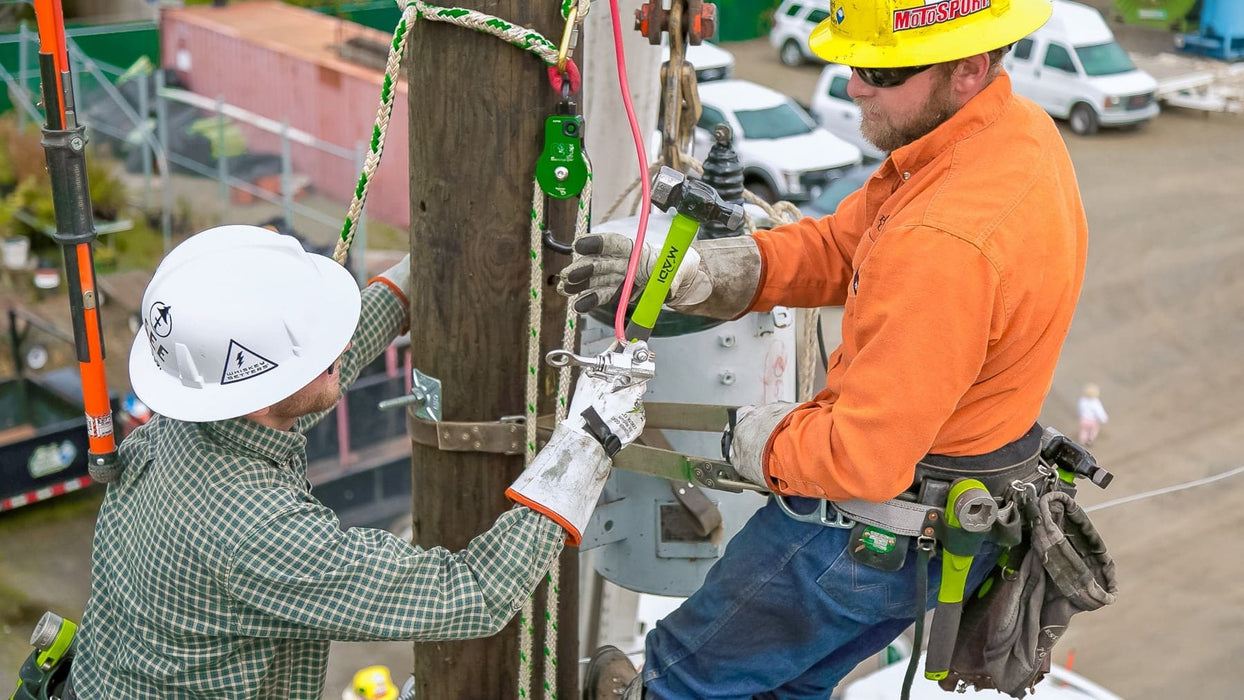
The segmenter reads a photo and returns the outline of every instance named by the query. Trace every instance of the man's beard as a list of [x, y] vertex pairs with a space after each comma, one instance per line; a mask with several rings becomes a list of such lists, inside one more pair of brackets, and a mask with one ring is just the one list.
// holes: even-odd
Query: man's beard
[[330, 409], [336, 405], [342, 397], [339, 381], [319, 393], [310, 395], [295, 394], [273, 405], [270, 411], [272, 415], [284, 418], [296, 419]]
[[905, 123], [897, 124], [891, 119], [877, 113], [874, 106], [867, 99], [857, 99], [856, 103], [864, 113], [880, 116], [880, 119], [863, 120], [860, 127], [862, 135], [880, 150], [889, 152], [911, 143], [931, 132], [951, 117], [958, 110], [949, 91], [949, 76], [939, 72], [928, 97], [918, 112]]

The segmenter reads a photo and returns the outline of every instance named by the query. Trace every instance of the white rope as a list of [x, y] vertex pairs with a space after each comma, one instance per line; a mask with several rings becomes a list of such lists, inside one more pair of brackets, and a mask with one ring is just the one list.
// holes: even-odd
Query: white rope
[[[529, 254], [531, 262], [529, 274], [528, 343], [527, 350], [525, 463], [529, 466], [537, 451], [537, 428], [541, 347], [540, 341], [543, 300], [544, 269], [543, 262], [545, 206], [545, 194], [537, 181], [533, 181], [533, 195], [529, 236]], [[556, 697], [558, 612], [560, 561], [555, 558], [546, 578], [548, 585], [545, 616], [544, 679], [543, 686], [547, 697]], [[528, 596], [520, 613], [520, 662], [518, 692], [520, 698], [531, 698], [534, 638], [534, 593]], [[578, 199], [574, 241], [586, 234], [590, 225], [590, 210], [593, 176], [587, 162], [587, 179]], [[568, 366], [559, 369], [555, 403], [555, 423], [559, 423], [566, 417], [572, 372]], [[567, 304], [562, 337], [562, 348], [574, 350], [576, 315]]]
[[343, 265], [357, 229], [371, 181], [379, 165], [391, 116], [398, 77], [409, 28], [415, 19], [415, 10], [410, 7], [405, 7], [397, 25], [387, 58], [380, 100], [368, 150], [343, 227], [333, 255], [334, 260]]
[[399, 5], [406, 9], [413, 7], [417, 10], [419, 17], [453, 24], [497, 37], [517, 47], [535, 54], [547, 65], [554, 65], [557, 60], [558, 47], [538, 32], [509, 22], [503, 19], [474, 10], [463, 8], [437, 6], [417, 0], [397, 0]]
[[1108, 501], [1091, 506], [1082, 509], [1086, 512], [1093, 512], [1116, 506], [1193, 488], [1212, 483], [1237, 475], [1244, 472], [1244, 465], [1220, 474], [1193, 481], [1144, 492], [1121, 498]]
[[[543, 256], [542, 224], [544, 217], [544, 195], [537, 181], [533, 183], [533, 194], [529, 240], [529, 251], [531, 262], [529, 272], [527, 372], [525, 387], [525, 440], [524, 463], [526, 467], [530, 466], [537, 452], [538, 384], [542, 298]], [[520, 612], [520, 620], [518, 698], [530, 698], [533, 663], [532, 659], [534, 632], [532, 621], [534, 614], [534, 591], [528, 595]]]

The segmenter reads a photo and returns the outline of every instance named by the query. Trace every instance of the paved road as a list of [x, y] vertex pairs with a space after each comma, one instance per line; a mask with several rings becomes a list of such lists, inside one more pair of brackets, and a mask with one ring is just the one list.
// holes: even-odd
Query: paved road
[[[1096, 448], [1097, 456], [1118, 475], [1108, 493], [1086, 490], [1081, 500], [1088, 505], [1229, 472], [1244, 463], [1244, 364], [1238, 358], [1244, 343], [1244, 199], [1239, 192], [1244, 166], [1244, 118], [1168, 110], [1146, 127], [1079, 138], [1062, 128], [1076, 166], [1092, 232], [1088, 274], [1080, 306], [1042, 420], [1068, 431], [1075, 427], [1074, 402], [1084, 381], [1098, 382], [1110, 419]], [[1110, 507], [1093, 515], [1119, 565], [1122, 595], [1116, 606], [1077, 619], [1058, 651], [1059, 663], [1075, 652], [1074, 668], [1131, 700], [1166, 700], [1172, 697], [1221, 700], [1239, 697], [1244, 681], [1244, 586], [1244, 569], [1233, 536], [1244, 531], [1243, 474], [1208, 485]], [[0, 520], [0, 583], [25, 589], [31, 609], [49, 605], [74, 613], [84, 601], [92, 503]], [[726, 46], [737, 54], [737, 76], [769, 84], [803, 101], [809, 96], [818, 68], [786, 69], [762, 40]], [[330, 697], [364, 664], [378, 662], [408, 669], [409, 645], [388, 645], [337, 645], [330, 663]], [[11, 687], [26, 629], [0, 627], [0, 689]], [[1120, 30], [1121, 41], [1134, 50], [1163, 49], [1170, 35]]]

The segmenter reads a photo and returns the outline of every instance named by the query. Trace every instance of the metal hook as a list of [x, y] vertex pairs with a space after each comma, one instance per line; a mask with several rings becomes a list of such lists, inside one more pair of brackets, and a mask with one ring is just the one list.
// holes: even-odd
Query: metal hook
[[595, 367], [598, 363], [597, 358], [591, 358], [578, 355], [570, 351], [563, 349], [557, 349], [548, 352], [545, 357], [546, 361], [550, 366], [559, 368], [570, 366], [582, 366]]
[[571, 244], [563, 243], [555, 239], [550, 228], [544, 227], [542, 238], [545, 247], [554, 252], [566, 255], [572, 255], [573, 251]]

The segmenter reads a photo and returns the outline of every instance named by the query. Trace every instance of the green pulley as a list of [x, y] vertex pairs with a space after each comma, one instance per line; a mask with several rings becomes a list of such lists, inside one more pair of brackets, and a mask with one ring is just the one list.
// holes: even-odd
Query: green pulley
[[555, 114], [546, 118], [544, 147], [536, 166], [536, 180], [547, 196], [559, 199], [565, 199], [579, 196], [586, 184], [588, 176], [588, 164], [583, 150], [582, 137], [584, 126], [582, 117], [575, 115]]

